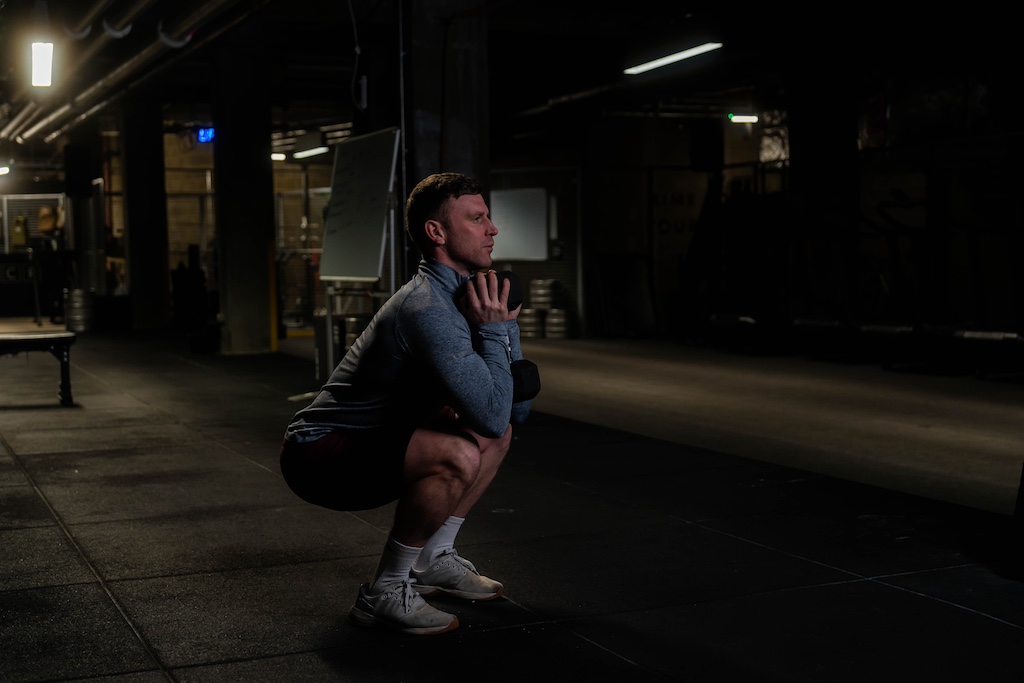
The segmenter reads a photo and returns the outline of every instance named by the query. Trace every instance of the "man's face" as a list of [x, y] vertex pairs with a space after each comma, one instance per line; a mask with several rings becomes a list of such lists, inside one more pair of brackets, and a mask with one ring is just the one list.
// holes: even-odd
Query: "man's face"
[[481, 195], [463, 195], [448, 202], [448, 217], [444, 224], [445, 242], [442, 249], [452, 267], [464, 275], [469, 274], [477, 270], [489, 268], [492, 263], [492, 252], [497, 229], [490, 220], [488, 208]]

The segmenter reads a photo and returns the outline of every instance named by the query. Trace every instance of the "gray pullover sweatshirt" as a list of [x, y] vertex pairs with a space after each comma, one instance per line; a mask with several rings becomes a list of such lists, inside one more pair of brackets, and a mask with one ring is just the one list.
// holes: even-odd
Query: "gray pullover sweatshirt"
[[530, 401], [513, 404], [513, 383], [509, 361], [522, 358], [518, 325], [515, 320], [483, 324], [473, 330], [456, 305], [457, 291], [469, 278], [431, 259], [419, 263], [418, 272], [378, 310], [363, 333], [358, 337], [311, 404], [297, 412], [286, 429], [285, 438], [308, 442], [336, 429], [356, 429], [387, 426], [414, 427], [449, 405], [478, 433], [494, 438], [503, 434], [510, 423], [522, 423], [529, 413]]

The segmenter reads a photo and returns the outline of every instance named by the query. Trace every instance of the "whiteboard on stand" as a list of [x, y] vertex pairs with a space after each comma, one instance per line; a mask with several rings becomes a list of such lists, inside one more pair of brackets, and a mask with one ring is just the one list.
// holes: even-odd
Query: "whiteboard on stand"
[[390, 128], [378, 132], [350, 138], [335, 145], [335, 157], [332, 172], [331, 194], [325, 212], [323, 243], [319, 274], [320, 280], [329, 282], [340, 281], [375, 282], [382, 277], [384, 260], [389, 235], [390, 211], [399, 146], [399, 128]]

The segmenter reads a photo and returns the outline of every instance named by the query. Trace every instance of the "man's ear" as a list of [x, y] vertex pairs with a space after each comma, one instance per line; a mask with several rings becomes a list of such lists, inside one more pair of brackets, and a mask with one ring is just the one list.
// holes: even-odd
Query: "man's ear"
[[445, 244], [445, 232], [442, 222], [431, 219], [425, 223], [425, 232], [428, 239], [435, 244], [439, 246]]

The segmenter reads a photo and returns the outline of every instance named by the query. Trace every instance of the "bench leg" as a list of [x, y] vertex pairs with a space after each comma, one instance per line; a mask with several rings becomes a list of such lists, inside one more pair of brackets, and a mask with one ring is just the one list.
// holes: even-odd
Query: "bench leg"
[[62, 344], [50, 348], [50, 352], [59, 360], [61, 377], [59, 388], [60, 403], [64, 406], [70, 406], [74, 405], [72, 394], [70, 376], [70, 346]]

